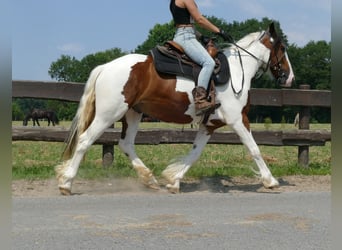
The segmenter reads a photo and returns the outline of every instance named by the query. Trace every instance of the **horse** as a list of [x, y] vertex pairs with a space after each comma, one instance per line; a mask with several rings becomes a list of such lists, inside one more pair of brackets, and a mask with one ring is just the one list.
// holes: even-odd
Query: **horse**
[[34, 108], [36, 109], [32, 109], [25, 117], [23, 121], [23, 126], [27, 126], [30, 119], [32, 119], [34, 127], [37, 122], [38, 127], [39, 126], [40, 126], [38, 119], [41, 119], [46, 118], [48, 122], [48, 126], [50, 126], [50, 122], [52, 122], [52, 125], [55, 126], [55, 124], [59, 125], [59, 120], [55, 112], [51, 110], [44, 110], [38, 109]]
[[186, 77], [167, 74], [157, 72], [151, 55], [133, 54], [125, 55], [105, 64], [95, 67], [92, 71], [85, 86], [76, 114], [73, 120], [60, 163], [54, 167], [59, 189], [61, 195], [71, 195], [72, 184], [84, 155], [89, 148], [103, 133], [110, 125], [117, 121], [122, 121], [122, 130], [118, 146], [130, 160], [133, 168], [137, 172], [138, 178], [143, 184], [152, 189], [160, 189], [161, 187], [151, 171], [138, 156], [135, 151], [134, 142], [143, 112], [163, 122], [182, 124], [198, 123], [199, 127], [191, 149], [188, 155], [167, 166], [162, 173], [162, 177], [167, 181], [166, 188], [170, 193], [178, 193], [180, 188], [180, 182], [188, 170], [199, 157], [208, 140], [215, 130], [223, 126], [228, 125], [234, 130], [253, 158], [259, 170], [255, 171], [263, 184], [267, 189], [279, 186], [278, 180], [274, 177], [264, 161], [259, 149], [251, 133], [249, 121], [247, 115], [250, 103], [249, 92], [253, 78], [266, 73], [282, 87], [291, 87], [294, 77], [292, 67], [284, 43], [276, 31], [272, 22], [266, 30], [251, 33], [222, 50], [228, 60], [230, 68], [230, 77], [226, 84], [215, 87], [216, 101], [221, 105], [211, 113], [205, 120], [203, 116], [196, 116], [193, 97], [191, 92], [195, 85], [195, 81]]

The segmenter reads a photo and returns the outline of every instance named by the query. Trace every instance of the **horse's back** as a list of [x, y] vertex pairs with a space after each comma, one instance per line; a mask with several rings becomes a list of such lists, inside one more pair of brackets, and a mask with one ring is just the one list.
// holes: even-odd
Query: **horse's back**
[[125, 98], [123, 94], [124, 87], [126, 84], [130, 76], [132, 68], [137, 63], [146, 61], [147, 55], [137, 54], [129, 54], [113, 60], [105, 64], [98, 66], [100, 72], [96, 78], [95, 91], [96, 99], [95, 99], [98, 112], [110, 112], [109, 109], [113, 109], [113, 106], [117, 110], [127, 110], [128, 105]]
[[118, 87], [123, 86], [127, 81], [131, 71], [132, 66], [139, 62], [145, 61], [147, 57], [146, 55], [138, 54], [130, 54], [120, 57], [100, 66], [102, 70], [97, 79], [97, 86], [101, 86], [102, 84], [106, 84], [105, 91], [114, 91], [118, 89]]
[[101, 66], [105, 67], [103, 69], [104, 71], [111, 70], [115, 71], [116, 72], [120, 72], [123, 70], [125, 71], [134, 65], [139, 62], [142, 62], [146, 60], [147, 56], [142, 54], [128, 54], [121, 57], [115, 59]]

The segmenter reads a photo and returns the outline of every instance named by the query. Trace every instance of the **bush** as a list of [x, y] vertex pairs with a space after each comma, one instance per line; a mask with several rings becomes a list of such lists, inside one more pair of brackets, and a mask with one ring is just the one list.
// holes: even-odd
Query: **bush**
[[272, 123], [272, 119], [270, 117], [266, 117], [264, 120], [264, 125], [266, 130], [268, 130], [270, 127]]

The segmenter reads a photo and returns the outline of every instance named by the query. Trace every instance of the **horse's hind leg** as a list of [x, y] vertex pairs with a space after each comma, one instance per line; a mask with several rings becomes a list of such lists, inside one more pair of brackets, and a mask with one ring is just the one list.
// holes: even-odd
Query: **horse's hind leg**
[[63, 195], [71, 195], [71, 190], [72, 182], [77, 173], [80, 164], [85, 154], [89, 148], [103, 133], [115, 120], [107, 120], [95, 117], [95, 118], [89, 127], [80, 135], [74, 152], [71, 159], [67, 160], [63, 164], [56, 167], [56, 171], [57, 175], [59, 189]]
[[122, 123], [123, 123], [122, 133], [121, 138], [119, 142], [119, 146], [122, 151], [128, 156], [132, 163], [133, 167], [137, 173], [142, 183], [148, 187], [155, 189], [160, 189], [157, 181], [153, 175], [152, 171], [148, 168], [145, 165], [142, 161], [136, 154], [134, 147], [134, 142], [138, 129], [138, 128], [142, 115], [138, 113], [131, 109], [126, 113], [126, 114], [124, 119]]
[[257, 165], [259, 169], [262, 182], [265, 187], [270, 188], [279, 186], [279, 182], [273, 177], [269, 169], [263, 159], [260, 152], [259, 148], [254, 139], [250, 131], [246, 128], [242, 122], [237, 122], [233, 124], [229, 124], [235, 131], [239, 136], [242, 142], [248, 149], [250, 153]]

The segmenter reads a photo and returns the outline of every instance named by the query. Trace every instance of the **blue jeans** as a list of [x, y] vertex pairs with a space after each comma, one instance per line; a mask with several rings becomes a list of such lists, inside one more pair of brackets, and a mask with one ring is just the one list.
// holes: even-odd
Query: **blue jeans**
[[215, 62], [200, 42], [196, 38], [195, 31], [193, 27], [181, 27], [177, 29], [173, 40], [183, 47], [185, 52], [193, 61], [202, 66], [198, 79], [198, 86], [203, 86], [206, 90], [215, 66]]

